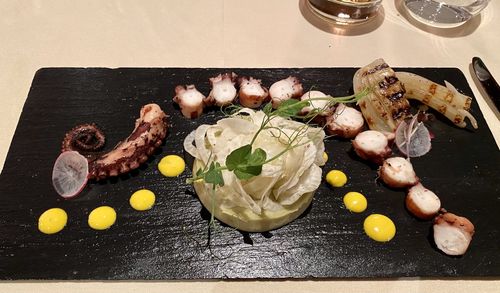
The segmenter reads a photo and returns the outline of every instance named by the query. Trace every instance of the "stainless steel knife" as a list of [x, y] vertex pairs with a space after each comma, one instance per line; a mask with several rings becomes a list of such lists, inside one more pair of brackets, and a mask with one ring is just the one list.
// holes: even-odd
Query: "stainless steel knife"
[[472, 62], [473, 69], [476, 76], [480, 82], [487, 94], [489, 99], [491, 100], [496, 107], [498, 112], [500, 109], [500, 87], [487, 68], [483, 62], [479, 57], [473, 57]]

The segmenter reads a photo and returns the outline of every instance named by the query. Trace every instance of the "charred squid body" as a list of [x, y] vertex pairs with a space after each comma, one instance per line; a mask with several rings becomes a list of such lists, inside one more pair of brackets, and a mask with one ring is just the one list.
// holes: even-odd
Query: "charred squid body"
[[88, 179], [94, 179], [99, 180], [126, 173], [139, 167], [141, 163], [144, 163], [157, 147], [161, 145], [166, 135], [167, 131], [166, 115], [157, 104], [149, 104], [142, 107], [140, 113], [140, 117], [136, 120], [135, 127], [131, 134], [123, 141], [118, 144], [113, 150], [101, 155], [96, 154], [92, 155], [91, 152], [100, 150], [104, 142], [104, 134], [92, 124], [85, 124], [74, 128], [67, 133], [62, 144], [62, 151], [76, 151], [82, 154], [85, 154], [89, 162], [89, 170]]

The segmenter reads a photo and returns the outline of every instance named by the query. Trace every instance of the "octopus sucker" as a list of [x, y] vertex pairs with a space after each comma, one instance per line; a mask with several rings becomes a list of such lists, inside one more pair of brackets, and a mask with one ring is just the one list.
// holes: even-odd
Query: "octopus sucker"
[[191, 119], [199, 117], [202, 114], [204, 106], [204, 101], [206, 98], [203, 94], [196, 89], [195, 85], [185, 85], [187, 86], [180, 85], [176, 86], [175, 91], [175, 96], [172, 100], [179, 105], [182, 114], [186, 117]]
[[218, 75], [209, 79], [212, 86], [212, 89], [208, 96], [204, 99], [204, 103], [209, 106], [213, 105], [220, 106], [226, 106], [230, 104], [234, 101], [237, 96], [237, 91], [235, 86], [237, 75], [233, 72]]
[[[88, 178], [99, 180], [113, 176], [117, 176], [128, 172], [139, 167], [141, 163], [144, 163], [154, 150], [162, 144], [167, 132], [167, 116], [157, 104], [147, 104], [141, 108], [140, 117], [136, 120], [135, 127], [131, 134], [124, 140], [116, 145], [111, 151], [103, 154], [97, 153], [101, 146], [97, 149], [93, 146], [97, 140], [104, 139], [104, 135], [101, 131], [97, 131], [94, 124], [86, 124], [74, 128], [66, 134], [62, 144], [62, 151], [75, 151], [85, 153], [89, 163], [89, 173]], [[82, 136], [82, 130], [85, 135], [95, 134], [96, 137], [85, 136], [85, 141], [89, 142], [89, 146], [73, 143], [76, 141], [82, 142], [78, 138]], [[92, 152], [87, 150], [92, 148]]]
[[245, 107], [252, 108], [257, 108], [261, 106], [261, 105], [269, 100], [269, 93], [267, 89], [261, 85], [261, 80], [250, 77], [249, 78], [245, 77], [242, 77], [238, 79], [239, 88], [240, 86], [239, 93], [239, 100], [241, 105]]

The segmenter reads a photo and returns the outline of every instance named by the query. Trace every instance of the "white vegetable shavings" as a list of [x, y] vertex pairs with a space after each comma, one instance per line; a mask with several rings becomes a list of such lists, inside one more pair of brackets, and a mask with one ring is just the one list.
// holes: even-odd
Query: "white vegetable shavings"
[[[323, 164], [324, 140], [325, 135], [322, 129], [308, 126], [302, 123], [275, 116], [269, 123], [266, 128], [260, 132], [253, 145], [253, 149], [262, 148], [266, 153], [268, 159], [274, 157], [287, 148], [289, 141], [288, 136], [298, 135], [296, 131], [300, 131], [299, 138], [293, 142], [301, 145], [286, 152], [276, 159], [263, 165], [261, 174], [246, 180], [239, 180], [233, 172], [226, 170], [222, 171], [224, 186], [217, 187], [217, 194], [221, 207], [226, 208], [240, 207], [248, 209], [257, 214], [262, 214], [264, 210], [277, 211], [295, 203], [306, 193], [314, 192], [321, 184], [322, 171], [319, 165]], [[220, 120], [214, 125], [202, 125], [196, 130], [188, 135], [183, 143], [186, 151], [205, 165], [215, 161], [224, 166], [226, 158], [233, 150], [250, 143], [254, 135], [258, 131], [265, 116], [263, 112], [244, 108], [235, 115]], [[206, 184], [207, 188], [212, 188], [210, 184]]]

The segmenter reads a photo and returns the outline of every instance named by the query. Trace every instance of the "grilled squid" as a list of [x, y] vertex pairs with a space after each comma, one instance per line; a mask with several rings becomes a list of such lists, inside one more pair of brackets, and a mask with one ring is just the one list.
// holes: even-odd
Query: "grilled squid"
[[354, 150], [358, 156], [364, 159], [376, 163], [374, 164], [382, 165], [385, 159], [389, 157], [392, 153], [390, 146], [392, 139], [388, 138], [388, 136], [381, 132], [373, 130], [369, 130], [359, 133], [352, 142]]
[[394, 132], [401, 121], [409, 114], [410, 106], [409, 102], [405, 97], [405, 90], [393, 71], [383, 59], [377, 59], [368, 65], [359, 69], [355, 74], [353, 80], [353, 86], [355, 94], [362, 92], [366, 87], [371, 89], [369, 94], [359, 100], [358, 104], [367, 123], [370, 129], [386, 132]]
[[385, 160], [382, 165], [379, 169], [379, 175], [382, 181], [388, 186], [394, 188], [401, 188], [410, 187], [418, 183], [419, 181], [418, 177], [417, 177], [412, 165], [409, 161], [401, 157], [393, 157]]
[[180, 108], [182, 113], [185, 117], [193, 119], [199, 117], [203, 111], [204, 106], [204, 102], [205, 96], [197, 90], [194, 85], [186, 85], [188, 86], [177, 85], [175, 89], [176, 96], [173, 99], [174, 102], [178, 104]]
[[232, 103], [237, 95], [237, 91], [235, 87], [235, 83], [237, 75], [233, 73], [226, 73], [210, 78], [209, 80], [212, 86], [212, 89], [208, 96], [204, 101], [205, 104], [210, 106], [213, 105], [222, 106], [226, 106]]
[[339, 136], [343, 138], [352, 138], [362, 131], [364, 123], [363, 115], [357, 110], [351, 107], [348, 107], [343, 104], [338, 104], [333, 114], [326, 118], [325, 131], [330, 135], [335, 135]]
[[269, 89], [269, 93], [272, 103], [273, 108], [275, 109], [284, 101], [292, 98], [296, 99], [301, 97], [303, 93], [303, 88], [301, 83], [297, 77], [289, 76], [288, 78], [278, 81], [271, 85]]
[[438, 249], [439, 249], [448, 255], [463, 255], [468, 248], [474, 233], [474, 226], [467, 218], [459, 216], [442, 209], [440, 214], [434, 219], [433, 232], [434, 241]]
[[239, 92], [239, 100], [241, 105], [245, 107], [252, 108], [257, 108], [261, 106], [265, 102], [269, 100], [269, 95], [267, 89], [261, 85], [261, 80], [256, 79], [252, 78], [243, 77], [238, 80], [240, 89]]
[[403, 84], [406, 90], [406, 98], [411, 99], [415, 99], [438, 111], [459, 127], [463, 128], [467, 126], [465, 118], [468, 118], [474, 129], [478, 128], [477, 122], [473, 116], [468, 112], [470, 109], [472, 99], [471, 98], [460, 93], [458, 91], [453, 85], [445, 81], [445, 86], [440, 85], [416, 74], [405, 72], [396, 72], [396, 76]]

